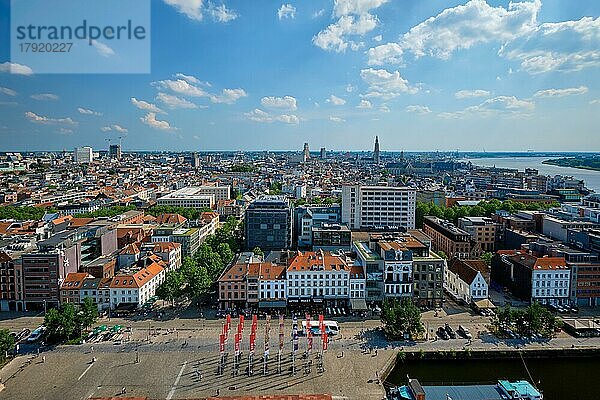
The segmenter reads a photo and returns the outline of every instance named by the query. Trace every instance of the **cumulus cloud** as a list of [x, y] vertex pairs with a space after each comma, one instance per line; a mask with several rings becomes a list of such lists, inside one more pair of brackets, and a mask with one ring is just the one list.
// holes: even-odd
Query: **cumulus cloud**
[[25, 113], [25, 116], [30, 122], [38, 124], [47, 125], [64, 125], [73, 126], [78, 125], [76, 121], [69, 117], [65, 118], [52, 118], [44, 116], [41, 116], [30, 111]]
[[543, 98], [562, 97], [574, 95], [580, 95], [584, 94], [588, 92], [588, 87], [584, 86], [574, 88], [552, 89], [540, 90], [534, 94], [534, 97]]
[[91, 40], [92, 44], [99, 54], [103, 57], [110, 57], [114, 55], [115, 55], [115, 53], [113, 49], [107, 45], [103, 43], [96, 40]]
[[197, 105], [185, 99], [172, 95], [160, 92], [156, 97], [156, 100], [160, 102], [166, 106], [171, 109], [193, 109], [197, 108]]
[[332, 96], [331, 94], [327, 100], [326, 98], [326, 102], [332, 104], [336, 106], [340, 106], [345, 104], [346, 102], [347, 101], [343, 99], [336, 96], [332, 94]]
[[400, 76], [399, 71], [390, 72], [383, 69], [374, 69], [370, 68], [361, 70], [361, 77], [365, 83], [369, 84], [369, 92], [363, 96], [366, 97], [381, 98], [386, 100], [397, 97], [404, 93], [411, 94], [417, 93], [418, 89], [409, 85], [408, 81]]
[[177, 129], [170, 125], [168, 121], [164, 120], [156, 120], [156, 113], [152, 112], [148, 112], [145, 116], [140, 118], [140, 121], [154, 129], [162, 130], [167, 131], [173, 131]]
[[77, 109], [79, 113], [85, 115], [102, 116], [103, 114], [90, 109], [79, 107]]
[[541, 0], [517, 2], [510, 2], [508, 8], [489, 6], [485, 0], [472, 0], [465, 4], [446, 9], [436, 16], [432, 17], [410, 29], [402, 38], [401, 43], [404, 50], [411, 51], [417, 58], [427, 55], [447, 60], [453, 52], [463, 49], [468, 49], [476, 45], [491, 42], [506, 42], [533, 31], [537, 26], [537, 15], [541, 7]]
[[134, 97], [131, 98], [131, 103], [136, 107], [139, 109], [146, 111], [157, 113], [165, 113], [161, 109], [154, 104], [142, 100], [138, 100]]
[[246, 118], [254, 122], [269, 123], [277, 121], [283, 123], [296, 125], [300, 122], [299, 118], [295, 115], [284, 114], [280, 115], [273, 115], [269, 113], [259, 109], [255, 109], [251, 111], [244, 114]]
[[272, 108], [291, 110], [293, 111], [297, 109], [297, 101], [295, 97], [289, 96], [279, 97], [269, 96], [261, 98], [261, 103], [263, 107]]
[[347, 36], [361, 36], [373, 30], [378, 24], [378, 18], [369, 12], [379, 7], [389, 0], [335, 0], [333, 14], [338, 20], [321, 31], [313, 37], [313, 44], [327, 51], [344, 52], [350, 46], [352, 50], [356, 50], [362, 46], [362, 44], [349, 40]]
[[40, 101], [54, 101], [59, 100], [59, 96], [49, 93], [42, 93], [40, 94], [36, 94], [29, 96], [33, 99]]
[[427, 114], [431, 113], [431, 111], [428, 106], [416, 105], [410, 105], [406, 107], [406, 111], [412, 113], [422, 114]]
[[14, 63], [9, 62], [0, 63], [0, 73], [8, 73], [20, 75], [27, 75], [25, 76], [33, 75], [33, 70], [29, 67], [25, 65]]
[[336, 116], [329, 116], [329, 120], [336, 123], [341, 123], [346, 122], [346, 120], [340, 117]]
[[247, 97], [247, 93], [241, 88], [235, 89], [223, 89], [221, 95], [211, 95], [210, 100], [214, 103], [219, 103], [232, 104], [241, 98]]
[[360, 101], [359, 105], [356, 106], [356, 108], [363, 109], [371, 109], [372, 107], [372, 103], [368, 100], [364, 100], [364, 99]]
[[395, 64], [401, 64], [402, 62], [403, 48], [397, 43], [388, 43], [386, 44], [380, 45], [369, 49], [367, 52], [368, 58], [368, 65], [375, 66], [373, 65]]
[[456, 92], [455, 94], [455, 98], [460, 99], [471, 98], [482, 97], [486, 97], [490, 96], [490, 92], [486, 90], [482, 90], [478, 89], [476, 90], [461, 90]]
[[520, 39], [507, 43], [500, 49], [499, 54], [510, 60], [518, 61], [522, 69], [531, 74], [537, 74], [556, 70], [564, 72], [578, 71], [587, 68], [600, 66], [600, 51], [598, 44], [600, 40], [600, 18], [585, 17], [575, 21], [567, 21], [555, 23], [544, 23]]
[[504, 115], [513, 116], [523, 116], [530, 115], [535, 108], [535, 102], [528, 100], [519, 99], [514, 96], [498, 96], [484, 101], [484, 102], [478, 105], [469, 107], [463, 110], [454, 112], [446, 112], [438, 114], [439, 117], [449, 119], [456, 119], [472, 115], [487, 117], [488, 116]]
[[114, 131], [120, 133], [127, 133], [128, 131], [128, 129], [121, 126], [117, 124], [111, 124], [113, 125], [109, 125], [101, 127], [100, 130], [103, 132], [107, 132]]
[[207, 97], [210, 95], [201, 88], [189, 83], [188, 80], [182, 79], [175, 80], [165, 80], [154, 82], [153, 85], [166, 90], [169, 90], [178, 94], [190, 97]]
[[209, 0], [206, 4], [204, 0], [162, 0], [167, 4], [172, 6], [179, 12], [185, 15], [192, 20], [201, 21], [206, 13], [210, 17], [215, 21], [220, 22], [227, 22], [236, 19], [238, 16], [236, 12], [227, 8], [224, 4], [217, 6]]
[[282, 4], [277, 13], [279, 20], [286, 19], [284, 18], [294, 19], [296, 15], [296, 9], [293, 5], [289, 4]]
[[17, 95], [17, 92], [9, 88], [4, 87], [0, 87], [0, 93], [1, 93], [8, 96], [13, 96], [13, 97]]

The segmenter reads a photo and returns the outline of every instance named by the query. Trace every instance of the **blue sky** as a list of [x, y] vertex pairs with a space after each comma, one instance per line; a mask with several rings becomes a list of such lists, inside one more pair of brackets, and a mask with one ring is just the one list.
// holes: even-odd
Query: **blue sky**
[[[373, 137], [379, 134], [382, 150], [539, 150], [600, 151], [600, 137], [597, 114], [600, 110], [600, 1], [531, 0], [511, 3], [497, 0], [364, 0], [258, 1], [152, 0], [151, 74], [40, 74], [25, 65], [10, 64], [9, 37], [9, 0], [0, 0], [0, 151], [60, 149], [84, 145], [103, 148], [122, 137], [124, 150], [299, 150], [307, 140], [313, 149], [352, 150], [372, 149]], [[118, 59], [118, 50], [98, 51], [99, 61]]]

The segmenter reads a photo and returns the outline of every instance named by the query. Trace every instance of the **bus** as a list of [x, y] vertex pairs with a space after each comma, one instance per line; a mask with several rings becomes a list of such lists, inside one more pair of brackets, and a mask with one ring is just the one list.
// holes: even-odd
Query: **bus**
[[[338, 323], [335, 321], [328, 321], [326, 320], [322, 322], [325, 327], [325, 331], [328, 336], [334, 336], [339, 334], [340, 330]], [[322, 334], [319, 330], [319, 320], [311, 320], [310, 323], [311, 327], [310, 328], [314, 336]], [[299, 332], [299, 335], [304, 336], [306, 335], [306, 320], [302, 320], [302, 328]]]

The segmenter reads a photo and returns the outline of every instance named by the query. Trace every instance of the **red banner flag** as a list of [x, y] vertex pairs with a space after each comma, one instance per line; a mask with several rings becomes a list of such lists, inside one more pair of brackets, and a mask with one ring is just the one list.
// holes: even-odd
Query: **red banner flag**
[[322, 339], [323, 351], [326, 351], [328, 347], [328, 335], [325, 333], [322, 334]]
[[255, 334], [251, 334], [250, 337], [250, 352], [253, 353], [254, 353], [255, 347], [256, 336]]
[[228, 314], [226, 316], [226, 325], [227, 331], [229, 331], [231, 326], [231, 316], [232, 315]]
[[238, 326], [241, 326], [241, 331], [243, 331], [244, 325], [244, 315], [240, 315], [239, 318], [239, 322]]
[[225, 334], [221, 334], [219, 337], [219, 347], [220, 353], [224, 353], [225, 349], [225, 344], [226, 338]]
[[325, 331], [324, 321], [324, 317], [323, 314], [319, 314], [319, 331], [322, 333], [326, 332]]
[[239, 355], [240, 351], [240, 348], [241, 334], [236, 334], [234, 338], [234, 347], [236, 355]]

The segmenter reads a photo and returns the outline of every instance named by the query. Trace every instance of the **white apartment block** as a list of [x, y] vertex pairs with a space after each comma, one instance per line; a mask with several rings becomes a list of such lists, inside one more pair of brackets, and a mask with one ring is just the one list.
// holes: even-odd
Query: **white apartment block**
[[83, 147], [75, 148], [74, 153], [74, 158], [76, 163], [91, 163], [93, 160], [93, 151], [91, 147]]
[[385, 296], [394, 297], [412, 297], [413, 293], [412, 276], [412, 260], [406, 261], [388, 261], [386, 260], [384, 264], [384, 292]]
[[367, 227], [402, 227], [409, 229], [415, 229], [415, 213], [416, 193], [415, 189], [404, 187], [351, 185], [342, 187], [342, 222], [348, 224], [350, 229], [359, 229]]
[[551, 304], [556, 305], [569, 303], [570, 273], [569, 269], [565, 264], [560, 263], [553, 265], [535, 265], [532, 274], [532, 294], [531, 301], [539, 302], [543, 304]]
[[158, 199], [157, 202], [160, 205], [174, 206], [179, 207], [202, 208], [214, 208], [217, 201], [230, 199], [230, 186], [189, 186], [170, 193]]

